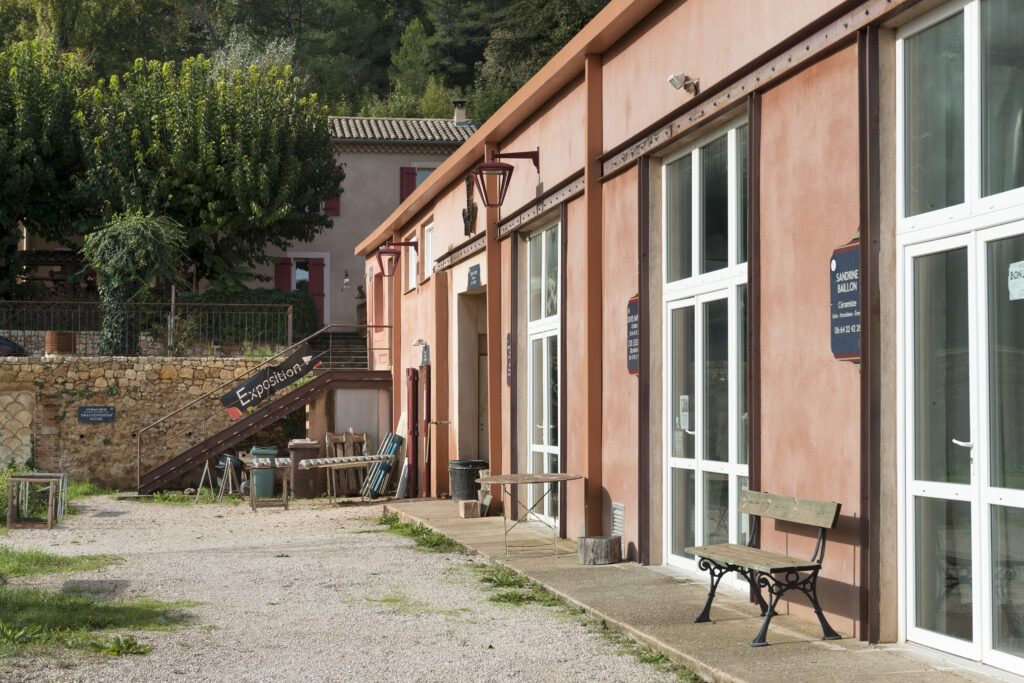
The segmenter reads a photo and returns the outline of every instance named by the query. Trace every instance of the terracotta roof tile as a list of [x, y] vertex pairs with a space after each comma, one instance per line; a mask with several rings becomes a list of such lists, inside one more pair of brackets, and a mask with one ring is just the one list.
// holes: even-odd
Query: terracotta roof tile
[[386, 118], [382, 117], [330, 117], [329, 122], [332, 138], [337, 141], [370, 142], [411, 142], [460, 144], [469, 138], [477, 129], [474, 124], [456, 126], [452, 119]]

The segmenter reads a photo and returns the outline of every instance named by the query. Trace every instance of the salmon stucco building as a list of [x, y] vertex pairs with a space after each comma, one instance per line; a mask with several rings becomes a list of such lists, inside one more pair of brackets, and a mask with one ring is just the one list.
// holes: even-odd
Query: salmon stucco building
[[[620, 530], [631, 560], [699, 575], [688, 546], [747, 539], [749, 522], [736, 506], [743, 489], [842, 503], [817, 586], [827, 618], [838, 631], [876, 642], [910, 641], [1009, 670], [1024, 671], [1024, 138], [1024, 4], [1007, 0], [802, 0], [795, 2], [712, 0], [614, 0], [355, 247], [366, 266], [369, 323], [394, 326], [393, 418], [408, 412], [412, 448], [418, 451], [417, 494], [445, 495], [450, 460], [486, 458], [491, 473], [566, 472], [583, 476], [560, 487], [541, 510], [568, 538]], [[762, 526], [760, 548], [810, 558], [816, 537], [798, 526], [776, 521]], [[476, 189], [473, 171], [493, 162], [513, 167], [502, 202], [493, 176]], [[781, 609], [814, 620], [808, 602], [796, 596]]]

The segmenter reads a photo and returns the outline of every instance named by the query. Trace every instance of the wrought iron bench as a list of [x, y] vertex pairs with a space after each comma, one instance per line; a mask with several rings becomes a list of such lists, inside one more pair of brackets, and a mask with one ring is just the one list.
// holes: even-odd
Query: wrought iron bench
[[[684, 551], [700, 558], [698, 566], [710, 573], [710, 588], [705, 606], [694, 623], [707, 622], [716, 590], [721, 579], [725, 574], [734, 571], [744, 576], [752, 588], [764, 618], [760, 630], [750, 644], [754, 647], [767, 645], [766, 634], [777, 604], [785, 592], [794, 589], [800, 590], [808, 597], [820, 622], [825, 640], [840, 639], [840, 635], [833, 630], [824, 616], [817, 597], [817, 580], [825, 550], [827, 529], [835, 528], [841, 504], [751, 491], [742, 491], [738, 509], [752, 517], [750, 539], [747, 547], [728, 543], [688, 548]], [[810, 561], [752, 547], [759, 541], [760, 518], [766, 518], [818, 527], [818, 538]], [[765, 603], [761, 593], [762, 586], [769, 591], [769, 602]]]

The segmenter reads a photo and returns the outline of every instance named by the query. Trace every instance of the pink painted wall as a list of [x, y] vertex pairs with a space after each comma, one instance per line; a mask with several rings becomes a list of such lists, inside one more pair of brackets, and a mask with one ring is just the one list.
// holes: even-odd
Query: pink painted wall
[[603, 243], [602, 260], [603, 288], [602, 311], [602, 443], [603, 481], [606, 493], [603, 509], [605, 532], [609, 533], [611, 502], [625, 505], [625, 535], [623, 542], [632, 557], [636, 558], [635, 545], [638, 539], [638, 417], [638, 377], [628, 374], [626, 364], [626, 309], [628, 300], [638, 293], [637, 168], [633, 168], [603, 185]]
[[678, 0], [666, 3], [604, 55], [604, 148], [609, 150], [694, 97], [681, 89], [677, 90], [667, 83], [668, 75], [682, 71], [699, 80], [704, 89], [726, 76], [841, 3], [837, 0]]
[[[829, 310], [829, 260], [833, 249], [853, 238], [858, 229], [859, 203], [857, 61], [856, 47], [851, 47], [812, 67], [765, 94], [763, 101], [761, 196], [762, 294], [761, 340], [762, 490], [775, 493], [842, 503], [839, 527], [831, 533], [819, 587], [821, 603], [836, 630], [855, 633], [859, 618], [860, 426], [860, 376], [856, 365], [835, 360], [830, 351]], [[762, 547], [801, 557], [810, 557], [816, 537], [804, 527], [768, 521], [762, 532]], [[793, 613], [814, 618], [804, 600], [796, 599], [789, 606]]]
[[[569, 248], [566, 254], [566, 349], [570, 350], [565, 359], [567, 386], [561, 390], [566, 404], [566, 427], [562, 445], [566, 458], [566, 472], [583, 473], [585, 469], [582, 434], [584, 421], [584, 405], [578, 394], [578, 387], [582, 386], [583, 354], [571, 352], [582, 347], [584, 337], [581, 317], [568, 312], [581, 310], [584, 304], [585, 290], [583, 286], [584, 265], [581, 250]], [[575, 538], [584, 523], [584, 485], [581, 479], [566, 484], [567, 537]], [[582, 244], [584, 227], [584, 202], [580, 198], [569, 203], [567, 210], [567, 223], [563, 228], [567, 233], [568, 245]]]

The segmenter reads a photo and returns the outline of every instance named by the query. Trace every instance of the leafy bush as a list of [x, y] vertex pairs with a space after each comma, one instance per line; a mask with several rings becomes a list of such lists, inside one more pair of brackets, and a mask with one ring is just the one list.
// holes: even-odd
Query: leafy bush
[[94, 641], [90, 643], [90, 648], [96, 651], [116, 656], [125, 655], [139, 655], [148, 653], [151, 649], [150, 645], [142, 644], [133, 636], [114, 635], [103, 641]]

